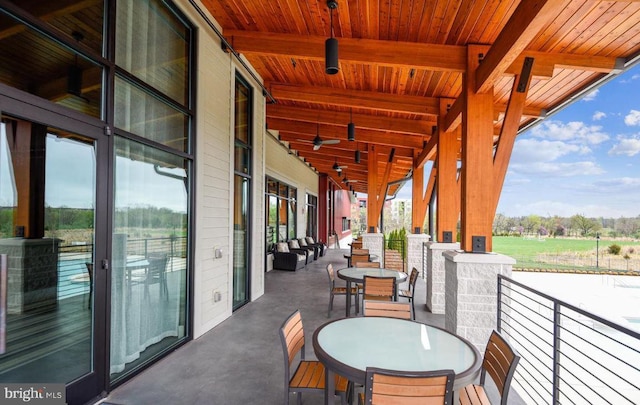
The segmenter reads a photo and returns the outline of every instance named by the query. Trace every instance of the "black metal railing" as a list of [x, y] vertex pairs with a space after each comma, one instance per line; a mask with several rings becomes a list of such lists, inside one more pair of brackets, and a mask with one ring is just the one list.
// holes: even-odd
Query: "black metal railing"
[[[86, 263], [93, 263], [93, 245], [81, 242], [59, 245], [58, 274], [58, 299], [66, 298], [88, 293], [89, 289], [89, 278]], [[167, 271], [183, 271], [186, 265], [183, 259], [187, 256], [187, 237], [165, 237], [158, 238], [128, 239], [127, 244], [127, 255], [147, 257], [151, 253], [167, 253], [170, 259], [167, 265]]]
[[506, 336], [521, 356], [512, 385], [521, 398], [527, 403], [544, 404], [584, 404], [588, 403], [629, 404], [640, 404], [640, 333], [543, 293], [507, 277], [498, 275], [498, 330]]

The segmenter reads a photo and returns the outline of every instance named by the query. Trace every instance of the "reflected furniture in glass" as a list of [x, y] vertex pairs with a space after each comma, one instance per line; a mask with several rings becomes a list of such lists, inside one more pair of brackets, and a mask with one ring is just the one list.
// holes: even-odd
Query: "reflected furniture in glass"
[[[356, 384], [365, 384], [367, 366], [393, 370], [412, 371], [418, 372], [450, 369], [455, 372], [454, 391], [474, 382], [480, 373], [482, 359], [478, 350], [467, 340], [443, 329], [409, 320], [383, 317], [353, 317], [331, 321], [321, 326], [314, 332], [312, 340], [316, 358], [326, 366], [325, 393], [334, 391], [334, 374], [340, 374]], [[325, 405], [331, 398], [325, 394]]]

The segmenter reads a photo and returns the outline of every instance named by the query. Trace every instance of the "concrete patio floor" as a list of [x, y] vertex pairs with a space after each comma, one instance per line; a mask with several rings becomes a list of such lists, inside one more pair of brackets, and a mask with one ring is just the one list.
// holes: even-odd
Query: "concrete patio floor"
[[[348, 251], [330, 249], [325, 256], [295, 272], [272, 270], [265, 275], [265, 294], [237, 311], [229, 318], [201, 337], [184, 345], [131, 380], [114, 390], [104, 401], [113, 404], [129, 405], [152, 404], [204, 404], [227, 405], [254, 404], [282, 404], [284, 399], [284, 366], [283, 353], [278, 331], [283, 321], [297, 308], [301, 311], [305, 332], [307, 358], [315, 358], [311, 341], [314, 329], [331, 319], [336, 319], [345, 316], [345, 299], [341, 295], [335, 298], [331, 318], [327, 318], [328, 300], [328, 279], [325, 266], [331, 262], [336, 270], [347, 266], [343, 254]], [[426, 285], [420, 277], [416, 284], [416, 321], [444, 327], [444, 316], [431, 314], [425, 310]], [[323, 403], [323, 394], [303, 393], [303, 404], [312, 405]], [[494, 387], [488, 387], [490, 397], [498, 398]], [[292, 393], [291, 400], [296, 399]]]

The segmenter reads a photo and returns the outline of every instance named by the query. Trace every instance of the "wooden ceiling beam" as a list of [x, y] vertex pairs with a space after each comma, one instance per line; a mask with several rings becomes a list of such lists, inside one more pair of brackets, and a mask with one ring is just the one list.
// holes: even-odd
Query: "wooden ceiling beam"
[[318, 126], [312, 123], [300, 121], [290, 121], [285, 119], [275, 118], [267, 118], [267, 124], [270, 129], [278, 130], [280, 133], [287, 132], [301, 135], [299, 139], [313, 139], [318, 134], [323, 140], [334, 139], [339, 139], [343, 143], [355, 145], [351, 148], [355, 149], [357, 143], [371, 143], [399, 147], [417, 149], [422, 149], [424, 138], [420, 136], [387, 132], [387, 133], [365, 129], [359, 129], [357, 132], [357, 142], [349, 142], [346, 138], [347, 136], [346, 131], [338, 131], [334, 125], [321, 124]]
[[267, 105], [267, 117], [309, 122], [340, 126], [346, 128], [348, 122], [355, 122], [357, 132], [360, 128], [379, 131], [403, 133], [423, 136], [431, 134], [433, 125], [436, 125], [436, 120], [429, 116], [425, 116], [424, 119], [418, 120], [379, 116], [365, 114], [344, 112], [297, 107], [275, 104]]
[[[411, 42], [391, 41], [340, 37], [339, 42], [339, 57], [341, 63], [350, 63], [365, 64], [394, 67], [419, 68], [440, 71], [464, 72], [466, 68], [466, 50], [464, 46], [433, 44]], [[224, 35], [236, 50], [241, 53], [311, 60], [324, 61], [324, 48], [327, 37], [249, 31], [225, 30]]]
[[[327, 158], [332, 158], [331, 154], [336, 153], [341, 155], [354, 157], [354, 153], [356, 149], [361, 151], [361, 158], [367, 156], [367, 143], [359, 142], [357, 146], [349, 142], [341, 142], [340, 144], [334, 145], [323, 145], [319, 151], [327, 156]], [[313, 145], [309, 142], [304, 142], [305, 140], [309, 141], [314, 139], [310, 136], [285, 131], [281, 131], [279, 135], [280, 140], [289, 143], [291, 149], [307, 152], [307, 151], [318, 152], [313, 150]], [[408, 160], [412, 161], [413, 148], [399, 147], [395, 146], [396, 152], [396, 156], [400, 159]], [[378, 144], [379, 153], [388, 153], [392, 146]]]
[[271, 83], [266, 86], [276, 100], [285, 100], [337, 106], [400, 113], [423, 115], [436, 117], [438, 110], [438, 98], [424, 97], [376, 92], [312, 86], [298, 86], [275, 83]]
[[[340, 63], [360, 64], [441, 71], [465, 72], [465, 46], [350, 38], [339, 38]], [[324, 61], [324, 47], [325, 37], [247, 31], [227, 30], [224, 34], [236, 50], [247, 55], [282, 57], [305, 60]], [[534, 57], [538, 61], [531, 74], [535, 77], [551, 78], [554, 67], [561, 67], [607, 73], [621, 68], [620, 61], [613, 57], [539, 52], [525, 50], [504, 70], [504, 74], [515, 75], [520, 72], [521, 60], [525, 57]]]
[[475, 89], [477, 93], [484, 93], [490, 90], [497, 81], [515, 61], [518, 56], [522, 53], [530, 42], [547, 22], [558, 15], [568, 0], [545, 0], [531, 1], [525, 0], [520, 2], [513, 14], [488, 51], [481, 60], [478, 68], [475, 72]]

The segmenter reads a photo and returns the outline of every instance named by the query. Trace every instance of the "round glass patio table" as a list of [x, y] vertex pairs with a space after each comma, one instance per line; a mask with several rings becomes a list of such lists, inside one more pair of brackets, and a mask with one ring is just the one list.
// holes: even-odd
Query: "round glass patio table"
[[454, 383], [455, 394], [461, 388], [473, 382], [479, 375], [482, 361], [479, 351], [467, 340], [443, 329], [409, 320], [381, 317], [355, 317], [341, 319], [329, 322], [319, 327], [313, 334], [313, 347], [317, 358], [326, 366], [325, 401], [329, 398], [333, 399], [333, 395], [327, 397], [327, 392], [334, 392], [334, 373], [339, 374], [356, 383], [365, 384], [366, 367], [376, 367], [400, 371], [432, 371], [452, 368], [456, 375]]
[[[375, 277], [396, 277], [396, 286], [407, 279], [407, 274], [400, 271], [381, 268], [370, 268], [348, 267], [349, 268], [344, 268], [337, 271], [338, 278], [345, 280], [347, 283], [346, 310], [346, 317], [350, 317], [351, 297], [351, 282], [362, 283], [365, 275]], [[396, 301], [397, 299], [397, 287], [396, 289]]]

